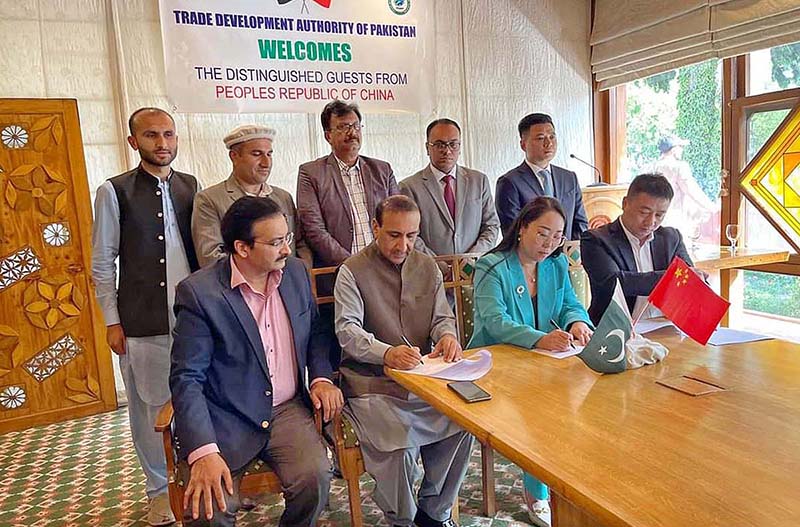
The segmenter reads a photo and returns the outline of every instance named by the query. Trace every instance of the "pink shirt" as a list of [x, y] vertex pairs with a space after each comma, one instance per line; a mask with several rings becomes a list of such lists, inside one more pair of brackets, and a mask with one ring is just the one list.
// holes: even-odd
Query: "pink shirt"
[[[272, 386], [273, 407], [292, 399], [297, 392], [298, 372], [291, 323], [278, 289], [282, 278], [282, 270], [273, 271], [268, 277], [264, 292], [256, 291], [245, 278], [231, 256], [231, 289], [238, 287], [257, 325], [263, 346]], [[199, 447], [191, 452], [187, 460], [190, 465], [203, 456], [219, 452], [217, 445], [212, 443]], [[311, 384], [321, 381], [331, 382], [325, 378], [315, 378]]]

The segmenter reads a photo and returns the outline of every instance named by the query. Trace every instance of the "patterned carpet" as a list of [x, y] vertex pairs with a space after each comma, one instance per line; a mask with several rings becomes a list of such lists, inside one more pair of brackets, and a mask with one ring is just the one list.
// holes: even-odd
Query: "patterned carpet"
[[[113, 527], [145, 527], [146, 501], [144, 494], [144, 479], [131, 444], [126, 409], [115, 412], [0, 436], [0, 526], [7, 527]], [[524, 526], [527, 519], [522, 497], [520, 472], [517, 467], [496, 455], [495, 475], [498, 514], [492, 519], [478, 516], [481, 505], [480, 462], [479, 450], [474, 450], [467, 477], [460, 492], [461, 526]], [[282, 501], [279, 495], [266, 495], [259, 498], [259, 506], [251, 512], [239, 514], [239, 527], [276, 525], [282, 511]], [[334, 479], [328, 508], [318, 525], [325, 527], [349, 526], [349, 513], [346, 488], [342, 479]], [[371, 478], [365, 474], [360, 481], [365, 525], [386, 526], [382, 514], [369, 496], [373, 486]]]

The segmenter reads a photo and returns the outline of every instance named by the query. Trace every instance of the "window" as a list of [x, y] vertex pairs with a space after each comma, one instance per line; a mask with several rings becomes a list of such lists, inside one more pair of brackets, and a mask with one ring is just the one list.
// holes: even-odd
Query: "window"
[[687, 241], [718, 244], [720, 229], [721, 120], [721, 63], [715, 59], [631, 82], [626, 85], [624, 154], [620, 160], [618, 181], [627, 182], [642, 172], [662, 172], [672, 184], [676, 194], [664, 224], [679, 228]]
[[800, 87], [800, 42], [785, 45], [749, 53], [749, 63], [750, 71], [749, 78], [748, 95], [757, 95], [791, 88]]

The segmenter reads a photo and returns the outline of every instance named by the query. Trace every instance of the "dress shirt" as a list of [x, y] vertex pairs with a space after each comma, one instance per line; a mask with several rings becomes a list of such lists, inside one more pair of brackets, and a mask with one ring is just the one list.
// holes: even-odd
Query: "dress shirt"
[[[380, 365], [384, 364], [384, 355], [393, 345], [381, 341], [363, 327], [364, 321], [364, 303], [354, 276], [346, 264], [339, 267], [334, 293], [336, 299], [335, 306], [335, 319], [336, 323], [335, 332], [345, 353], [360, 362]], [[437, 284], [434, 293], [436, 299], [431, 325], [431, 339], [436, 343], [448, 333], [457, 338], [449, 329], [452, 323], [452, 311], [444, 294], [440, 294], [438, 290], [444, 288], [442, 275], [437, 272]]]
[[432, 172], [439, 182], [443, 197], [444, 193], [445, 183], [444, 178], [449, 175], [453, 178], [452, 185], [454, 194], [456, 193], [457, 185], [457, 165], [454, 165], [450, 172], [446, 173], [441, 171], [431, 164], [430, 163], [430, 168]]
[[[238, 288], [256, 323], [264, 351], [272, 386], [273, 408], [292, 399], [297, 392], [298, 374], [293, 334], [290, 320], [278, 290], [282, 277], [282, 270], [273, 271], [268, 276], [264, 292], [257, 291], [247, 280], [238, 268], [233, 257], [231, 255], [231, 289]], [[189, 454], [187, 461], [190, 465], [205, 455], [220, 452], [218, 447], [214, 442], [199, 447]], [[313, 379], [311, 386], [320, 381], [331, 382], [328, 378], [320, 377]]]
[[370, 215], [368, 210], [365, 190], [360, 168], [360, 160], [359, 158], [353, 166], [349, 166], [337, 157], [335, 157], [339, 166], [341, 175], [347, 191], [351, 208], [351, 212], [353, 227], [353, 241], [350, 250], [351, 254], [355, 254], [372, 242], [373, 238], [370, 222]]
[[549, 189], [551, 190], [550, 197], [555, 197], [554, 184], [552, 173], [549, 167], [549, 163], [546, 167], [541, 167], [527, 160], [526, 157], [525, 162], [531, 169], [545, 192]]
[[[624, 223], [620, 218], [620, 224], [630, 244], [634, 257], [636, 263], [637, 271], [642, 273], [655, 271], [654, 270], [651, 248], [651, 243], [655, 236], [652, 232], [643, 244], [625, 227]], [[632, 315], [634, 321], [638, 314], [647, 308], [641, 317], [645, 319], [659, 317], [664, 315], [658, 309], [653, 306], [648, 306], [648, 301], [647, 296], [637, 296]]]

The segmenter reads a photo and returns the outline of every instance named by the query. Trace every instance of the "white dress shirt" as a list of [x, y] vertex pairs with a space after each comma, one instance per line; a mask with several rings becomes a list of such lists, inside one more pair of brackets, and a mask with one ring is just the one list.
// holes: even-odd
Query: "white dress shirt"
[[[625, 227], [624, 222], [620, 219], [620, 224], [630, 244], [636, 264], [637, 272], [653, 272], [654, 270], [651, 247], [651, 243], [654, 238], [653, 232], [643, 243]], [[653, 306], [648, 306], [647, 296], [638, 296], [635, 303], [632, 315], [633, 320], [636, 320], [639, 313], [646, 309], [641, 318], [646, 319], [659, 317], [663, 316], [660, 310]]]

